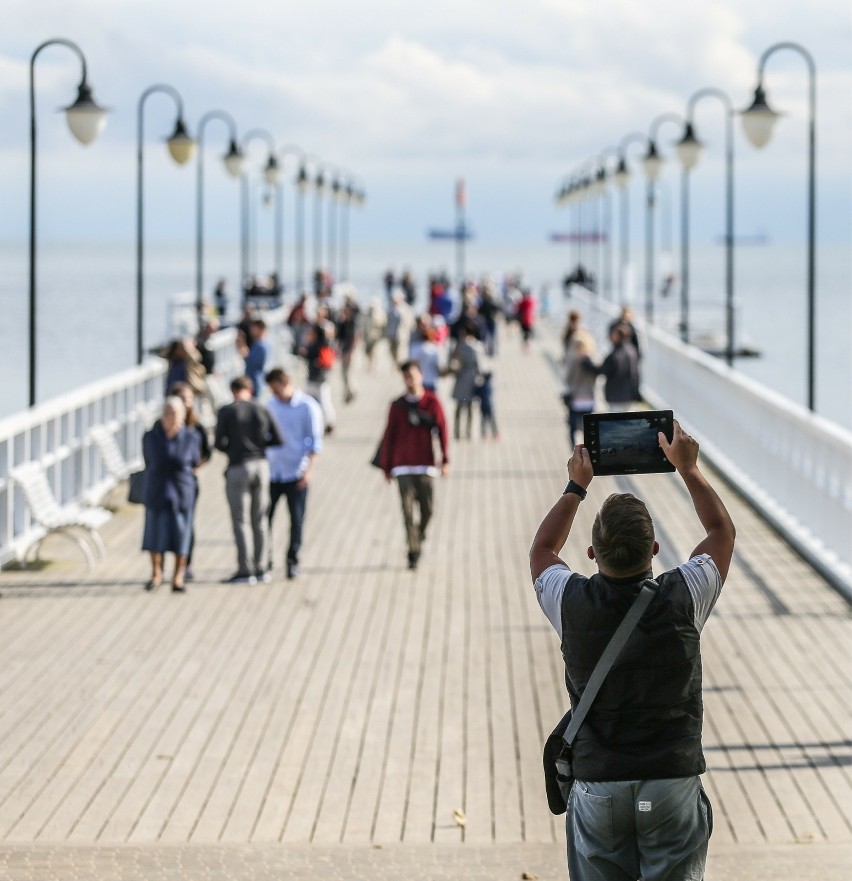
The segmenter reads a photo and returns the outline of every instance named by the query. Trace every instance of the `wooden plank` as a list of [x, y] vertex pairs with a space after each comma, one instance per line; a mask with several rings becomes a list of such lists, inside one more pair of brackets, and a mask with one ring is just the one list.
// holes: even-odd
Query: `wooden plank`
[[[13, 732], [14, 764], [8, 764], [0, 779], [0, 790], [4, 795], [0, 811], [0, 829], [4, 830], [4, 837], [12, 837], [16, 826], [54, 779], [68, 756], [117, 690], [136, 662], [132, 653], [137, 645], [146, 641], [143, 624], [151, 614], [150, 606], [143, 605], [143, 613], [132, 622], [132, 607], [124, 609], [127, 622], [120, 621], [116, 628], [104, 630], [97, 641], [89, 647], [88, 663], [76, 671], [76, 688], [59, 693], [54, 693], [45, 716], [33, 715]], [[110, 659], [117, 648], [122, 650], [116, 654], [117, 664], [99, 663], [100, 658]], [[136, 631], [128, 635], [127, 628], [134, 626]]]
[[[132, 748], [140, 730], [159, 703], [167, 694], [171, 672], [187, 662], [189, 654], [206, 627], [206, 617], [195, 614], [186, 598], [182, 598], [169, 616], [166, 625], [158, 634], [158, 640], [174, 646], [171, 653], [159, 652], [137, 666], [117, 697], [108, 708], [109, 718], [114, 724], [100, 743], [91, 743], [89, 760], [84, 769], [68, 786], [65, 797], [36, 836], [48, 841], [66, 840], [78, 824], [80, 818], [111, 778], [116, 774], [128, 751]], [[67, 763], [70, 768], [83, 762], [81, 757]], [[173, 598], [166, 596], [163, 600], [174, 604]], [[87, 737], [92, 741], [93, 731]], [[63, 774], [67, 774], [68, 768], [63, 768]]]
[[181, 698], [174, 712], [162, 720], [163, 726], [153, 734], [151, 750], [98, 835], [98, 840], [105, 843], [123, 842], [131, 839], [152, 841], [157, 839], [171, 809], [183, 788], [197, 760], [201, 733], [215, 711], [208, 709], [209, 700], [229, 672], [234, 673], [230, 661], [232, 653], [248, 640], [255, 624], [249, 603], [243, 601], [238, 589], [224, 589], [225, 601], [218, 612], [224, 629], [218, 642], [205, 644], [193, 665], [187, 665], [176, 674], [175, 688]]
[[[365, 676], [362, 664], [366, 646], [371, 645], [373, 640], [371, 627], [376, 618], [377, 591], [375, 587], [355, 583], [348, 588], [357, 597], [342, 637], [337, 643], [337, 653], [329, 672], [329, 679], [322, 693], [322, 699], [317, 708], [316, 724], [311, 734], [305, 760], [305, 766], [315, 769], [315, 774], [301, 776], [294, 793], [291, 811], [282, 837], [282, 841], [312, 841], [317, 834], [317, 825], [324, 798], [331, 786], [336, 799], [341, 783], [344, 787], [348, 781], [345, 776], [339, 780], [334, 777], [334, 764], [341, 739], [358, 738], [363, 720], [359, 711], [351, 705], [350, 698], [359, 688], [358, 678]], [[343, 810], [330, 822], [334, 830], [323, 829], [324, 837], [316, 840], [338, 841], [343, 820]], [[358, 729], [350, 733], [350, 726]]]
[[[178, 652], [163, 669], [163, 673], [148, 686], [153, 691], [159, 685], [159, 691], [150, 705], [141, 704], [145, 709], [137, 727], [129, 735], [123, 750], [105, 776], [100, 785], [66, 834], [68, 841], [82, 843], [97, 840], [106, 829], [113, 816], [146, 767], [164, 768], [164, 763], [172, 760], [170, 756], [157, 752], [158, 741], [191, 688], [199, 688], [199, 681], [205, 672], [204, 646], [208, 641], [215, 644], [222, 636], [228, 618], [221, 612], [226, 600], [226, 591], [218, 591], [204, 598], [203, 614], [194, 599], [187, 611], [194, 620], [186, 629], [186, 638], [180, 640]], [[133, 718], [127, 724], [132, 727]], [[186, 645], [186, 654], [181, 653]]]

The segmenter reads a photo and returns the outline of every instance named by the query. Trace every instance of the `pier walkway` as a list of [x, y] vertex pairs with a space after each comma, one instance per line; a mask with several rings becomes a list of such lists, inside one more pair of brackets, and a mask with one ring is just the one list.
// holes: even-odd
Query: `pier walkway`
[[[89, 574], [71, 549], [48, 539], [44, 569], [0, 573], [0, 881], [218, 879], [559, 879], [566, 877], [562, 823], [546, 811], [540, 757], [543, 740], [564, 710], [566, 699], [557, 638], [538, 608], [529, 579], [527, 552], [535, 527], [564, 487], [568, 451], [558, 387], [550, 364], [557, 347], [544, 336], [525, 355], [517, 337], [504, 338], [494, 377], [501, 441], [454, 443], [451, 475], [436, 486], [436, 514], [418, 572], [407, 572], [397, 490], [368, 465], [400, 381], [381, 350], [373, 374], [358, 368], [358, 399], [339, 411], [338, 427], [319, 460], [310, 494], [301, 577], [288, 583], [282, 573], [286, 511], [274, 527], [275, 579], [268, 585], [229, 587], [218, 582], [233, 571], [234, 555], [219, 455], [202, 470], [194, 581], [185, 596], [143, 593], [148, 564], [139, 549], [143, 510], [125, 505], [102, 530], [109, 559]], [[708, 879], [845, 879], [852, 865], [852, 745], [850, 741], [850, 619], [848, 605], [721, 480], [714, 478], [739, 529], [729, 581], [704, 633], [706, 786], [716, 810]], [[660, 569], [684, 559], [702, 534], [681, 483], [671, 475], [595, 479], [563, 555], [580, 571], [592, 572], [585, 554], [593, 511], [610, 491], [634, 490], [647, 500], [658, 529]]]

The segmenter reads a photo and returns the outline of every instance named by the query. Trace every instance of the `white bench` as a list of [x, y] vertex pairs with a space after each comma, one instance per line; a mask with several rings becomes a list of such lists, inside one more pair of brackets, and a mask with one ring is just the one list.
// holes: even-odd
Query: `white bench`
[[84, 507], [76, 503], [61, 505], [57, 502], [49, 484], [46, 471], [40, 462], [34, 461], [18, 466], [10, 472], [11, 479], [20, 487], [30, 511], [33, 522], [44, 531], [23, 553], [22, 562], [26, 567], [30, 553], [35, 549], [35, 559], [39, 561], [42, 542], [47, 536], [54, 533], [67, 537], [80, 548], [90, 569], [95, 566], [96, 557], [103, 561], [106, 557], [105, 546], [97, 530], [111, 518], [111, 511], [97, 507]]
[[95, 446], [102, 461], [106, 472], [106, 477], [85, 493], [85, 501], [91, 505], [96, 505], [102, 501], [108, 501], [113, 490], [128, 477], [132, 470], [109, 427], [105, 425], [96, 425], [89, 430], [89, 438]]
[[207, 374], [206, 391], [198, 403], [201, 421], [208, 428], [215, 427], [218, 410], [225, 405], [233, 401], [233, 396], [230, 391], [229, 385], [219, 374]]

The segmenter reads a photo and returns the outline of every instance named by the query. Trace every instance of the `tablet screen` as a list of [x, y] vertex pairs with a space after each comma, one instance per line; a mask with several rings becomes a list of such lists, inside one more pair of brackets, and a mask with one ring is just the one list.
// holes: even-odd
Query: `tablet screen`
[[639, 473], [650, 473], [675, 470], [665, 457], [659, 444], [658, 434], [661, 430], [671, 440], [673, 424], [671, 411], [641, 411], [637, 412], [610, 414], [592, 414], [584, 418], [584, 435], [592, 460], [592, 464], [596, 475], [609, 475]]

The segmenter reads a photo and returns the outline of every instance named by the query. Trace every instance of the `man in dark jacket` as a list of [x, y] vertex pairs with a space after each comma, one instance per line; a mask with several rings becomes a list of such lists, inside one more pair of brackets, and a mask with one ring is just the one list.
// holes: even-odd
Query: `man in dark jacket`
[[[635, 881], [641, 877], [679, 881], [703, 878], [713, 814], [698, 777], [706, 769], [701, 743], [703, 708], [702, 703], [700, 633], [722, 589], [732, 556], [736, 531], [724, 505], [697, 467], [698, 445], [675, 421], [671, 445], [660, 432], [660, 446], [683, 480], [705, 535], [685, 563], [660, 575], [654, 598], [604, 681], [572, 746], [574, 781], [569, 800], [566, 825], [569, 872], [572, 881]], [[594, 474], [587, 449], [578, 444], [567, 467], [570, 480], [562, 496], [541, 523], [530, 551], [531, 573], [540, 606], [560, 636], [569, 696], [574, 711], [607, 644], [651, 572], [652, 557], [659, 551], [651, 518], [643, 502], [630, 493], [609, 495], [594, 520], [588, 556], [597, 563], [598, 573], [590, 578], [575, 573], [558, 557]]]
[[[254, 584], [257, 580], [270, 581], [270, 576], [266, 569], [268, 554], [268, 514], [270, 503], [269, 466], [265, 453], [266, 447], [282, 445], [284, 440], [277, 424], [267, 409], [252, 399], [255, 384], [248, 376], [233, 379], [230, 387], [234, 397], [234, 402], [221, 408], [218, 415], [215, 436], [215, 448], [227, 454], [229, 462], [226, 472], [226, 488], [237, 551], [237, 570], [226, 582], [233, 584]], [[248, 533], [250, 526], [253, 537], [253, 554], [250, 560], [248, 548]]]
[[[415, 361], [407, 361], [401, 367], [406, 393], [391, 403], [387, 424], [378, 455], [378, 463], [384, 472], [388, 483], [397, 478], [408, 545], [408, 567], [413, 570], [417, 568], [422, 546], [433, 510], [433, 478], [438, 475], [445, 476], [449, 473], [448, 439], [444, 411], [436, 395], [424, 388], [419, 364]], [[436, 466], [433, 449], [433, 431], [438, 435], [442, 456], [440, 469]], [[415, 521], [414, 513], [415, 501], [419, 509], [419, 520]]]
[[613, 347], [598, 370], [605, 378], [604, 396], [611, 411], [630, 411], [641, 398], [639, 387], [639, 359], [637, 351], [630, 338], [630, 330], [626, 325], [616, 324], [610, 330], [609, 337]]

